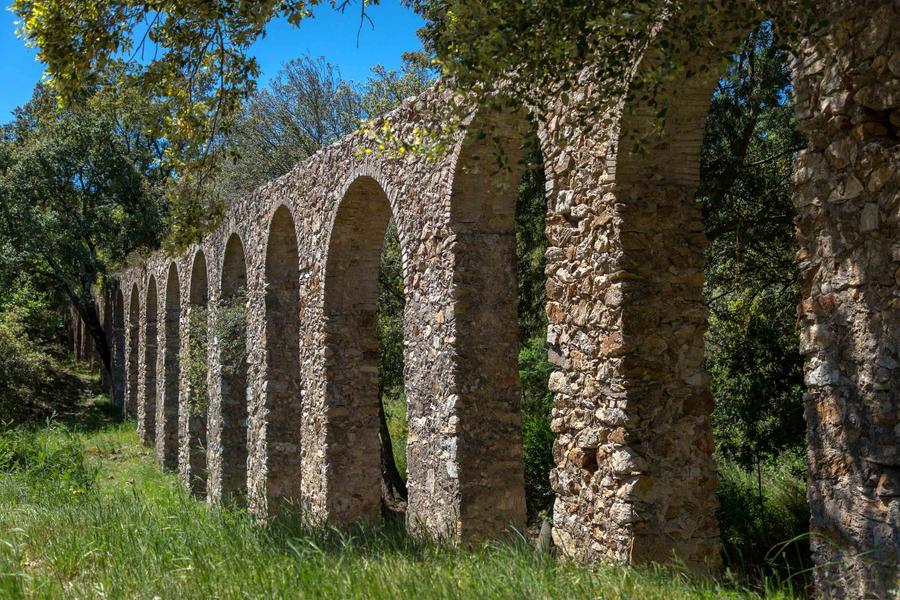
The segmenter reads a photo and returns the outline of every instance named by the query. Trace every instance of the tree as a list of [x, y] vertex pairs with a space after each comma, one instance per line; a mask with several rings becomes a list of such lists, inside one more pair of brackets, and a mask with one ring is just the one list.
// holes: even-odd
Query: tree
[[[409, 4], [427, 21], [421, 33], [427, 51], [433, 54], [443, 74], [455, 80], [460, 89], [494, 90], [499, 82], [506, 94], [542, 113], [549, 102], [575, 85], [586, 62], [592, 64], [594, 81], [603, 81], [607, 93], [585, 104], [583, 118], [594, 120], [607, 101], [636, 90], [655, 98], [662, 108], [666, 99], [659, 94], [665, 81], [685, 68], [687, 58], [709, 50], [709, 41], [716, 41], [724, 62], [743, 37], [764, 18], [776, 19], [784, 37], [807, 31], [820, 17], [820, 8], [814, 0], [731, 0], [727, 2], [647, 0], [589, 0], [584, 2], [497, 0], [476, 3], [469, 0], [409, 0]], [[655, 55], [652, 66], [633, 72], [634, 61], [648, 45]], [[713, 61], [704, 68], [719, 68]]]
[[46, 87], [39, 85], [32, 100], [22, 109], [17, 110], [15, 120], [3, 128], [3, 162], [0, 166], [0, 240], [16, 249], [18, 264], [27, 272], [60, 287], [87, 326], [106, 370], [110, 367], [110, 352], [97, 310], [95, 289], [112, 265], [121, 264], [129, 253], [140, 247], [158, 247], [166, 207], [158, 200], [168, 173], [160, 166], [159, 155], [164, 151], [159, 140], [146, 136], [136, 116], [117, 112], [99, 98], [87, 99], [84, 105], [57, 112], [57, 97]]
[[[135, 97], [154, 119], [148, 122], [150, 135], [168, 141], [162, 160], [179, 176], [168, 191], [170, 209], [169, 242], [176, 247], [198, 239], [217, 222], [222, 206], [209, 200], [209, 184], [228, 155], [222, 142], [231, 132], [245, 102], [254, 95], [259, 69], [257, 62], [248, 52], [253, 43], [265, 35], [266, 26], [272, 19], [285, 19], [296, 27], [323, 0], [145, 0], [13, 0], [12, 9], [20, 19], [19, 35], [37, 49], [37, 58], [47, 65], [45, 77], [64, 107], [76, 104], [87, 94], [107, 94], [114, 97], [124, 89], [137, 90]], [[367, 18], [366, 9], [378, 0], [366, 0], [359, 3], [362, 19]], [[351, 0], [330, 2], [342, 11], [353, 5]]]
[[799, 351], [799, 325], [795, 316], [800, 294], [797, 286], [796, 243], [793, 233], [792, 159], [804, 143], [795, 127], [787, 54], [770, 23], [764, 23], [746, 40], [714, 92], [701, 158], [701, 187], [697, 195], [703, 209], [708, 246], [705, 293], [711, 312], [707, 342], [707, 366], [716, 403], [713, 418], [718, 451], [748, 468], [762, 456], [777, 454], [789, 448], [802, 448], [804, 437], [802, 360]]
[[359, 127], [362, 114], [360, 95], [350, 84], [342, 80], [338, 69], [321, 58], [301, 57], [290, 61], [281, 69], [269, 85], [252, 96], [243, 108], [227, 141], [230, 154], [224, 165], [215, 187], [224, 199], [229, 202], [244, 196], [260, 185], [288, 172], [296, 163]]

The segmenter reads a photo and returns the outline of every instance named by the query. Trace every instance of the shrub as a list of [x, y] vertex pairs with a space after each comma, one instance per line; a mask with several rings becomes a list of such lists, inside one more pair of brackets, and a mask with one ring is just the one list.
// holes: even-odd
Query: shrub
[[718, 515], [726, 564], [748, 573], [788, 575], [797, 574], [810, 566], [808, 539], [810, 513], [806, 500], [806, 466], [801, 452], [785, 452], [776, 458], [760, 463], [757, 469], [746, 469], [735, 462], [725, 459], [719, 461]]
[[41, 350], [26, 334], [21, 312], [13, 309], [8, 309], [0, 312], [0, 427], [20, 421], [28, 410], [28, 401], [36, 382], [42, 376], [44, 369], [44, 357]]
[[552, 450], [554, 435], [550, 428], [553, 398], [548, 388], [549, 376], [554, 367], [548, 362], [546, 342], [543, 337], [533, 337], [523, 347], [517, 359], [522, 390], [522, 424], [527, 511], [530, 519], [534, 519], [543, 511], [550, 510], [553, 500], [553, 494], [550, 484], [549, 474], [554, 465]]
[[205, 415], [208, 405], [208, 323], [209, 311], [206, 306], [198, 305], [191, 305], [189, 312], [188, 324], [189, 330], [185, 367], [185, 373], [189, 391], [188, 409], [192, 415]]

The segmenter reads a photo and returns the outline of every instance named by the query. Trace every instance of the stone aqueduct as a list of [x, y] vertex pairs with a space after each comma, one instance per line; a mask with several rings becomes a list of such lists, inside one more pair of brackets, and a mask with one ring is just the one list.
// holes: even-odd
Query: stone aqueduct
[[[160, 462], [213, 502], [240, 493], [259, 516], [289, 498], [314, 520], [342, 524], [380, 520], [376, 314], [379, 251], [390, 217], [397, 223], [404, 269], [405, 386], [408, 402], [408, 527], [413, 531], [461, 541], [496, 536], [525, 519], [518, 387], [513, 219], [518, 174], [485, 159], [488, 139], [471, 132], [489, 130], [513, 156], [526, 130], [524, 114], [482, 111], [452, 138], [451, 150], [440, 160], [359, 152], [368, 143], [360, 133], [324, 149], [232, 207], [220, 228], [179, 256], [154, 255], [142, 265], [119, 273], [103, 315], [114, 347], [113, 394], [135, 416], [142, 441], [155, 445]], [[707, 313], [702, 296], [705, 239], [695, 198], [701, 140], [715, 76], [676, 79], [665, 90], [672, 100], [664, 131], [651, 134], [648, 152], [632, 154], [618, 136], [645, 126], [648, 111], [626, 105], [612, 125], [576, 123], [577, 105], [603, 92], [587, 70], [571, 100], [537, 124], [547, 181], [547, 288], [554, 408], [553, 538], [564, 553], [583, 560], [665, 561], [676, 555], [691, 566], [715, 566], [719, 550], [710, 426], [711, 397], [702, 364]], [[817, 585], [829, 596], [882, 596], [897, 583], [900, 552], [900, 145], [900, 9], [896, 1], [834, 4], [830, 26], [797, 47], [794, 68], [797, 119], [809, 142], [795, 166], [798, 248], [803, 302], [798, 309], [806, 364], [809, 488]], [[218, 358], [221, 339], [209, 339], [209, 409], [205, 416], [188, 416], [186, 375], [178, 367], [190, 335], [188, 314], [198, 306], [215, 307], [242, 286], [248, 290], [247, 378], [225, 374]], [[405, 102], [390, 118], [403, 136], [448, 98], [432, 93]]]

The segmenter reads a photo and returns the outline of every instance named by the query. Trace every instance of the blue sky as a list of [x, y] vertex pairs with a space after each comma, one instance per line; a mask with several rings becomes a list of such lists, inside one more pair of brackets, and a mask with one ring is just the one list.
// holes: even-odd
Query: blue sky
[[[254, 46], [253, 53], [258, 59], [262, 73], [259, 81], [264, 84], [277, 72], [283, 63], [300, 55], [321, 56], [339, 67], [343, 78], [361, 81], [369, 75], [372, 67], [378, 64], [394, 69], [400, 67], [402, 52], [422, 49], [415, 32], [423, 23], [412, 11], [401, 6], [398, 0], [382, 0], [381, 4], [369, 7], [368, 11], [374, 23], [374, 30], [367, 22], [360, 33], [357, 47], [357, 32], [359, 28], [359, 4], [355, 3], [343, 14], [335, 10], [327, 3], [315, 9], [313, 19], [304, 20], [299, 29], [291, 26], [284, 21], [273, 22], [268, 28], [266, 37]], [[35, 53], [15, 36], [15, 16], [5, 8], [0, 15], [0, 81], [4, 82], [0, 90], [0, 124], [10, 119], [10, 112], [30, 98], [34, 86], [41, 78], [43, 66], [34, 59]]]

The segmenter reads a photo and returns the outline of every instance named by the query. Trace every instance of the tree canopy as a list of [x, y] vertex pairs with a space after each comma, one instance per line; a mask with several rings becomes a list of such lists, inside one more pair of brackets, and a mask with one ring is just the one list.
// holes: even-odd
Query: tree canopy
[[54, 93], [40, 85], [33, 98], [24, 108], [17, 110], [15, 120], [3, 129], [2, 149], [3, 164], [0, 173], [0, 236], [15, 250], [18, 267], [59, 285], [92, 331], [102, 357], [108, 365], [108, 349], [104, 343], [92, 290], [111, 265], [119, 264], [136, 248], [158, 246], [166, 207], [160, 200], [160, 190], [169, 176], [158, 160], [161, 150], [158, 140], [145, 134], [136, 115], [118, 112], [103, 104], [101, 98], [90, 98], [80, 107], [57, 111]]

